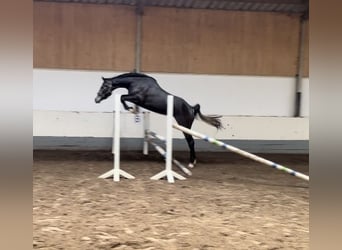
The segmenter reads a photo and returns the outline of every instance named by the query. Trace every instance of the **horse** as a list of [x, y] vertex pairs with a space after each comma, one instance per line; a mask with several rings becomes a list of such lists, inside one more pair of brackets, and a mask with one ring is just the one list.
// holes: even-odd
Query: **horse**
[[[148, 110], [159, 114], [166, 115], [167, 111], [167, 96], [171, 94], [161, 88], [156, 79], [148, 75], [140, 73], [125, 73], [112, 78], [106, 78], [102, 77], [103, 82], [99, 90], [95, 99], [95, 103], [99, 103], [110, 96], [115, 89], [120, 88], [124, 88], [128, 90], [128, 94], [122, 95], [121, 98], [121, 102], [126, 110], [133, 112], [134, 108], [127, 105], [127, 101]], [[192, 106], [182, 98], [174, 95], [174, 117], [178, 124], [190, 129], [195, 118], [199, 117], [203, 121], [212, 126], [218, 129], [224, 128], [220, 120], [221, 116], [215, 115], [204, 115], [201, 113], [199, 104]], [[190, 157], [188, 167], [193, 168], [196, 163], [196, 156], [194, 139], [190, 134], [183, 133], [190, 150]]]

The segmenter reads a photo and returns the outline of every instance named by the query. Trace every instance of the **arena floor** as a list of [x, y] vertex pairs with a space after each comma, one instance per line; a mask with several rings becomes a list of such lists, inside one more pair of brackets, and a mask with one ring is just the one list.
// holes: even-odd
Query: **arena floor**
[[[121, 157], [121, 168], [135, 176], [135, 180], [122, 179], [117, 184], [110, 179], [102, 179], [96, 178], [113, 167], [111, 153], [94, 151], [83, 152], [65, 151], [35, 151], [34, 155], [33, 174], [33, 249], [40, 249], [154, 249], [158, 250], [189, 249], [309, 249], [309, 184], [305, 181], [256, 162], [231, 153], [197, 153], [198, 165], [192, 170], [193, 176], [170, 185], [166, 180], [152, 181], [148, 178], [164, 169], [164, 162], [156, 152], [144, 157], [140, 152], [123, 153]], [[260, 155], [270, 160], [306, 174], [309, 170], [308, 155]], [[187, 154], [175, 152], [175, 157], [182, 162], [187, 163]], [[177, 172], [183, 174], [178, 169], [174, 168]]]

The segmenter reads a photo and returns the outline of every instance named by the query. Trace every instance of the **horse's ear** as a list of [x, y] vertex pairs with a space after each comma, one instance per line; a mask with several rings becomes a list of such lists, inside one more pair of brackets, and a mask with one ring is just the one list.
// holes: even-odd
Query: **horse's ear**
[[102, 79], [104, 82], [105, 79], [102, 75]]

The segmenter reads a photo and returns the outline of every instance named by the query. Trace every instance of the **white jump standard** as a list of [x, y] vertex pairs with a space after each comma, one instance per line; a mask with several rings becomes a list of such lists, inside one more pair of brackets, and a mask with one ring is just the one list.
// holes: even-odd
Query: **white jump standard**
[[[163, 137], [151, 131], [146, 131], [148, 137], [148, 141], [166, 160], [166, 151], [161, 147], [152, 141], [150, 140], [153, 139], [157, 139], [163, 142], [164, 143], [166, 143], [166, 139]], [[177, 160], [174, 158], [172, 158], [172, 162], [178, 167], [185, 173], [190, 176], [192, 175], [191, 171], [189, 170], [184, 166]]]
[[116, 93], [115, 98], [115, 105], [114, 126], [114, 135], [112, 147], [112, 152], [114, 155], [114, 166], [113, 170], [111, 170], [105, 173], [98, 177], [104, 179], [113, 176], [113, 181], [117, 182], [120, 181], [120, 176], [122, 176], [128, 179], [135, 179], [135, 177], [124, 171], [120, 169], [120, 125], [121, 127], [120, 120], [120, 99], [121, 95]]
[[172, 170], [172, 131], [173, 133], [172, 125], [173, 117], [174, 99], [172, 95], [168, 95], [167, 98], [167, 134], [166, 139], [167, 137], [166, 148], [166, 166], [165, 170], [164, 170], [150, 178], [152, 180], [157, 180], [166, 177], [169, 183], [174, 183], [174, 177], [180, 180], [185, 180], [186, 178], [177, 173]]

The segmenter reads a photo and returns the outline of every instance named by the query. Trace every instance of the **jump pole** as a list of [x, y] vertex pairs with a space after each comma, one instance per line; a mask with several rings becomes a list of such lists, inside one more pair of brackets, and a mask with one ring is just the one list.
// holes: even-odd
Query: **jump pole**
[[114, 168], [100, 176], [98, 177], [101, 178], [108, 178], [112, 176], [113, 176], [113, 181], [117, 182], [120, 181], [120, 176], [122, 176], [128, 179], [135, 179], [135, 177], [124, 171], [120, 169], [120, 126], [121, 128], [120, 119], [120, 103], [121, 95], [116, 93], [115, 98], [115, 106], [114, 125], [113, 132], [114, 136], [112, 144], [112, 152], [114, 155]]
[[166, 125], [167, 129], [167, 134], [166, 139], [167, 137], [166, 150], [166, 164], [165, 170], [164, 170], [150, 178], [152, 180], [158, 180], [162, 178], [167, 177], [168, 182], [170, 183], [174, 183], [174, 177], [180, 180], [185, 180], [186, 178], [177, 173], [172, 170], [172, 136], [173, 128], [172, 130], [173, 115], [174, 103], [174, 99], [172, 95], [168, 95], [167, 100], [167, 123]]
[[252, 154], [227, 144], [223, 142], [207, 136], [198, 132], [194, 131], [182, 126], [177, 124], [173, 124], [173, 128], [177, 129], [183, 132], [204, 140], [211, 143], [224, 148], [238, 154], [251, 159], [258, 162], [265, 164], [279, 170], [281, 170], [304, 180], [309, 181], [309, 176], [303, 174], [295, 171], [273, 162], [265, 159], [256, 155]]

